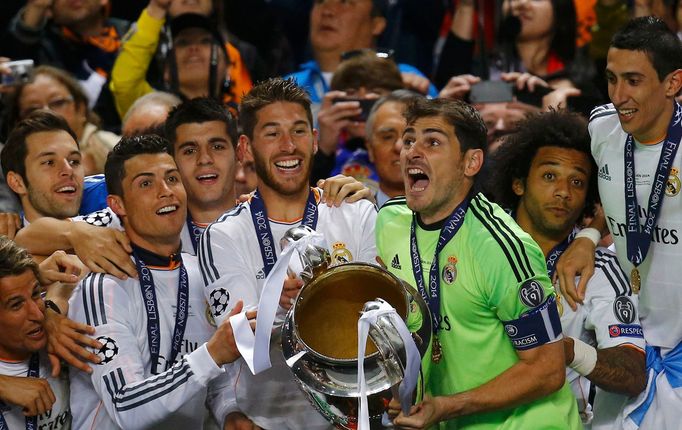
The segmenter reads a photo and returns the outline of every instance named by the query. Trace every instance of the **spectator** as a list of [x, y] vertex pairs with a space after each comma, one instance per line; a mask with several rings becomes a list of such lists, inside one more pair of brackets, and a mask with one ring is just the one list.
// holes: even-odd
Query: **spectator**
[[68, 0], [27, 0], [26, 6], [16, 14], [6, 31], [2, 46], [3, 54], [14, 59], [32, 58], [37, 64], [47, 64], [67, 70], [82, 84], [87, 96], [88, 107], [97, 111], [100, 115], [106, 128], [113, 129], [117, 127], [120, 121], [114, 109], [112, 95], [105, 87], [120, 47], [122, 37], [130, 27], [127, 21], [109, 17], [110, 4], [108, 0], [86, 0], [79, 2], [72, 2]]
[[127, 112], [123, 119], [122, 134], [126, 136], [131, 136], [134, 134], [145, 134], [140, 132], [163, 126], [170, 110], [181, 103], [181, 99], [174, 94], [163, 92], [152, 92], [143, 96], [136, 100]]
[[[310, 93], [315, 112], [322, 101], [324, 94], [328, 92], [332, 75], [342, 61], [341, 54], [350, 51], [375, 47], [376, 40], [383, 31], [386, 25], [385, 13], [389, 3], [385, 0], [347, 2], [338, 0], [316, 0], [310, 14], [310, 39], [314, 59], [301, 65], [301, 70], [288, 76], [293, 78]], [[435, 89], [417, 68], [404, 64], [398, 65], [407, 87], [435, 97], [437, 93]]]
[[404, 110], [409, 103], [421, 96], [406, 90], [397, 90], [388, 95], [381, 98], [375, 103], [368, 117], [366, 125], [366, 146], [369, 159], [374, 165], [378, 181], [376, 193], [376, 201], [379, 208], [391, 198], [404, 195], [405, 191], [402, 172], [400, 168], [400, 152], [402, 148], [402, 136], [405, 126]]
[[47, 108], [65, 119], [71, 129], [75, 133], [83, 158], [82, 163], [86, 175], [90, 175], [103, 172], [103, 167], [108, 153], [118, 140], [119, 136], [99, 128], [100, 118], [88, 107], [86, 94], [78, 83], [65, 71], [49, 66], [40, 66], [34, 70], [28, 81], [18, 87], [8, 105], [7, 125], [11, 128], [20, 121], [28, 117], [30, 113], [40, 109]]
[[371, 103], [381, 96], [404, 87], [400, 72], [393, 60], [382, 57], [370, 49], [342, 62], [334, 74], [331, 83], [331, 91], [325, 94], [318, 117], [319, 129], [319, 149], [315, 156], [311, 182], [338, 173], [356, 177], [360, 182], [370, 178], [375, 181], [373, 189], [376, 193], [376, 176], [368, 159], [365, 147], [365, 122]]
[[[164, 61], [162, 84], [167, 90], [176, 94], [185, 99], [203, 96], [215, 97], [235, 109], [241, 98], [242, 94], [250, 89], [252, 85], [250, 76], [243, 64], [238, 50], [230, 44], [226, 44], [218, 30], [205, 15], [209, 13], [211, 4], [201, 1], [202, 7], [191, 13], [184, 13], [173, 18], [170, 27], [173, 48], [162, 54]], [[162, 35], [167, 15], [171, 16], [176, 7], [178, 0], [151, 0], [148, 7], [143, 11], [136, 24], [136, 29], [125, 42], [112, 74], [111, 90], [115, 96], [117, 110], [123, 117], [134, 101], [143, 95], [153, 91], [152, 85], [144, 79], [151, 65]]]

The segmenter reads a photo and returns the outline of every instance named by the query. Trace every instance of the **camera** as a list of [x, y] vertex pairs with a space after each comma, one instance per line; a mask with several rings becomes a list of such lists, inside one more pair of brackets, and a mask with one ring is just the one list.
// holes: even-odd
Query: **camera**
[[375, 103], [377, 99], [353, 98], [335, 98], [332, 102], [334, 103], [353, 101], [359, 102], [362, 112], [358, 116], [351, 118], [353, 121], [364, 122], [366, 121], [372, 108]]
[[553, 89], [540, 86], [535, 86], [533, 93], [526, 89], [522, 90], [518, 90], [514, 84], [502, 81], [482, 81], [472, 86], [469, 95], [469, 102], [473, 104], [494, 103], [505, 103], [515, 101], [535, 106], [542, 106], [542, 98], [549, 93]]
[[4, 85], [14, 85], [27, 82], [31, 75], [34, 67], [34, 61], [30, 59], [11, 61], [3, 64], [5, 67], [9, 68], [11, 74], [3, 74], [0, 82]]

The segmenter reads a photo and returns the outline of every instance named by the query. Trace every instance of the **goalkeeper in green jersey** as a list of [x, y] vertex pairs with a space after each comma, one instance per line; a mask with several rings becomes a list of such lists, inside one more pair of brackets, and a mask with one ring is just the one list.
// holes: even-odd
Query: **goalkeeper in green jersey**
[[396, 427], [410, 429], [581, 429], [574, 398], [565, 382], [561, 327], [554, 292], [548, 277], [542, 252], [529, 235], [522, 231], [506, 213], [474, 190], [475, 178], [483, 163], [486, 140], [485, 126], [477, 112], [465, 103], [443, 100], [419, 100], [408, 106], [400, 160], [407, 196], [390, 200], [380, 210], [376, 227], [378, 253], [390, 271], [414, 286], [428, 303], [432, 314], [434, 330], [431, 347], [422, 361], [425, 397], [405, 416], [398, 411], [397, 401], [390, 405]]

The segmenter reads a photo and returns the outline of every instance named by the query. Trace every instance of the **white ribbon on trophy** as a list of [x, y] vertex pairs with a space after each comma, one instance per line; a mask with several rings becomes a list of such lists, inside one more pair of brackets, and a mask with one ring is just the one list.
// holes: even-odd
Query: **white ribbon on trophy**
[[[272, 367], [270, 359], [270, 341], [274, 322], [278, 308], [284, 281], [287, 277], [287, 270], [292, 257], [304, 253], [308, 245], [313, 245], [328, 249], [325, 238], [321, 233], [314, 232], [309, 235], [303, 237], [286, 245], [265, 281], [257, 310], [255, 336], [244, 311], [229, 318], [232, 326], [237, 347], [249, 368], [254, 375]], [[301, 264], [294, 264], [297, 268]]]
[[358, 416], [358, 430], [370, 430], [367, 395], [367, 386], [364, 371], [364, 365], [365, 349], [370, 326], [376, 324], [378, 318], [385, 315], [389, 317], [393, 325], [397, 330], [405, 346], [407, 364], [404, 373], [403, 379], [399, 385], [399, 396], [402, 412], [408, 416], [412, 402], [412, 394], [416, 386], [421, 362], [421, 357], [413, 338], [405, 323], [392, 306], [383, 300], [377, 300], [378, 308], [363, 312], [358, 322], [358, 385], [360, 389], [360, 402]]

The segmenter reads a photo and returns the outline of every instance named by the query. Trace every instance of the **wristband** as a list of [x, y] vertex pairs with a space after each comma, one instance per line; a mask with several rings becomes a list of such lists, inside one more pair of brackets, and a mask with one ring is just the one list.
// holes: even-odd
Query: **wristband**
[[568, 365], [574, 370], [582, 376], [587, 376], [593, 371], [596, 366], [597, 360], [597, 350], [590, 345], [576, 338], [572, 338], [574, 343], [574, 360]]
[[53, 300], [45, 299], [44, 302], [46, 309], [50, 309], [57, 313], [57, 314], [61, 314], [62, 313], [60, 309], [57, 304], [52, 301]]
[[589, 227], [581, 230], [576, 234], [575, 239], [580, 238], [589, 238], [594, 244], [596, 248], [601, 239], [601, 235], [600, 231], [594, 228]]

